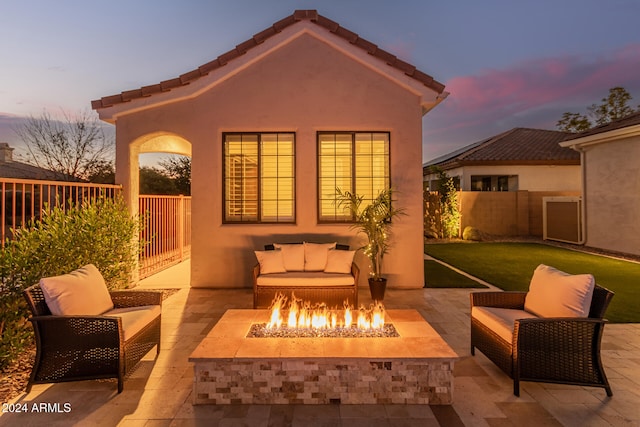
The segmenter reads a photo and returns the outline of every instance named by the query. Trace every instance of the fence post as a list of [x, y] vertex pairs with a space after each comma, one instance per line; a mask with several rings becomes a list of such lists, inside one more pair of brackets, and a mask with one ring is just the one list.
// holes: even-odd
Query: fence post
[[184, 203], [184, 196], [179, 194], [178, 203], [178, 209], [177, 207], [178, 215], [178, 237], [179, 253], [179, 257], [180, 261], [184, 261], [184, 226], [185, 222]]

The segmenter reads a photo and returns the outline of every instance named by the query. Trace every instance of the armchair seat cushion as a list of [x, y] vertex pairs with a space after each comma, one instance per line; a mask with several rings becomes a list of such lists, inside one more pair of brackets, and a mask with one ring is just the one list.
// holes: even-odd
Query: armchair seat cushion
[[524, 310], [492, 307], [477, 306], [473, 306], [471, 312], [471, 317], [482, 323], [488, 328], [494, 332], [508, 343], [512, 343], [515, 320], [539, 317]]
[[355, 281], [354, 276], [350, 274], [331, 273], [319, 272], [289, 272], [285, 273], [277, 273], [257, 276], [256, 283], [259, 286], [289, 286], [293, 287], [314, 286], [330, 287], [333, 286], [345, 286], [354, 285]]
[[113, 309], [104, 313], [104, 316], [121, 318], [124, 335], [124, 340], [127, 341], [133, 337], [157, 317], [161, 315], [161, 305], [151, 305], [149, 306], [126, 307]]

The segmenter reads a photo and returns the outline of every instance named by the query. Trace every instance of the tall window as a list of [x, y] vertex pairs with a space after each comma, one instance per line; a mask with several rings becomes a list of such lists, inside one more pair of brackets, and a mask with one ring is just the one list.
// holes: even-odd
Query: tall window
[[347, 222], [353, 219], [346, 208], [340, 208], [336, 202], [336, 189], [353, 192], [364, 197], [364, 205], [375, 198], [381, 190], [389, 188], [389, 132], [318, 132], [318, 163], [319, 221], [324, 222]]
[[284, 222], [291, 223], [295, 222], [295, 134], [291, 133], [223, 133], [224, 159], [224, 221], [228, 223], [241, 222], [260, 222], [271, 223]]

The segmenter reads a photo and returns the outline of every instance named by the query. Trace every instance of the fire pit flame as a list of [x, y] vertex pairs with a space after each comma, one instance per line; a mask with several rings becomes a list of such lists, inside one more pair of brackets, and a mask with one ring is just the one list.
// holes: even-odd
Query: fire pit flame
[[[288, 312], [285, 317], [285, 309], [288, 298], [279, 292], [272, 302], [270, 320], [266, 325], [267, 329], [279, 328], [286, 324], [287, 328], [308, 329], [324, 329], [351, 328], [354, 324], [353, 309], [346, 300], [343, 304], [343, 310], [331, 309], [323, 303], [311, 307], [310, 303], [297, 298], [292, 294], [290, 303], [288, 307]], [[385, 322], [385, 310], [382, 302], [376, 302], [368, 308], [361, 306], [358, 310], [355, 326], [362, 330], [383, 329]]]

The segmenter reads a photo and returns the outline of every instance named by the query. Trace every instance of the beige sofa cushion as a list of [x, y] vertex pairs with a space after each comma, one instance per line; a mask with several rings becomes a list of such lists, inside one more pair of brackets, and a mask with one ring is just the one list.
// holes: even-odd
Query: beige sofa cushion
[[507, 342], [512, 344], [512, 339], [515, 322], [518, 319], [536, 318], [538, 317], [524, 310], [500, 308], [493, 307], [473, 306], [471, 312], [471, 316], [494, 332]]
[[120, 308], [113, 309], [104, 313], [104, 316], [113, 317], [118, 317], [122, 319], [122, 325], [124, 333], [124, 340], [126, 341], [133, 337], [152, 321], [161, 314], [161, 306], [157, 305], [152, 305], [148, 306], [143, 306]]
[[324, 271], [326, 273], [336, 273], [347, 274], [351, 272], [351, 267], [355, 253], [355, 251], [339, 250], [330, 250], [328, 252], [326, 265]]
[[281, 250], [284, 262], [284, 266], [287, 271], [304, 271], [305, 262], [304, 251], [304, 244], [280, 244], [274, 243], [274, 248], [277, 250]]
[[314, 286], [323, 287], [354, 285], [354, 277], [350, 274], [335, 274], [320, 272], [290, 272], [286, 273], [261, 275], [257, 278], [257, 286], [289, 286], [293, 287]]
[[536, 269], [531, 280], [529, 290], [525, 299], [524, 309], [529, 312], [542, 317], [588, 317], [595, 284], [594, 277], [590, 274], [571, 275], [541, 263]]
[[43, 292], [46, 304], [53, 315], [100, 315], [114, 307], [108, 290], [102, 275], [92, 263], [70, 273], [41, 279], [39, 284]]
[[284, 265], [283, 255], [281, 250], [273, 250], [271, 251], [254, 251], [257, 259], [260, 265], [260, 274], [265, 274], [282, 273], [286, 272]]
[[323, 271], [327, 263], [327, 258], [328, 252], [336, 247], [336, 242], [330, 243], [312, 243], [304, 242], [304, 256], [305, 260], [304, 267], [304, 271]]

